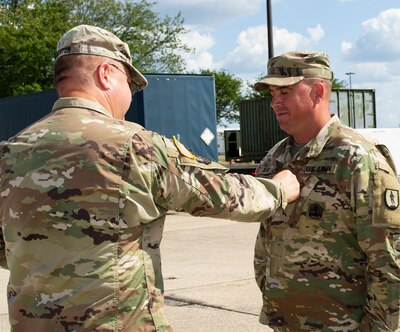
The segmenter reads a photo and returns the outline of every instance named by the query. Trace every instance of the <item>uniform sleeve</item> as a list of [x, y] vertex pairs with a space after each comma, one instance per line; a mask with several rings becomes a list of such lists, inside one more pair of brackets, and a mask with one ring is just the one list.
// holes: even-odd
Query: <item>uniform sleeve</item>
[[263, 223], [261, 223], [260, 226], [255, 245], [254, 256], [254, 262], [253, 260], [255, 275], [255, 279], [258, 286], [262, 293], [264, 292], [265, 283], [266, 279], [267, 264], [267, 260], [268, 254], [266, 250], [267, 247], [266, 242], [266, 230]]
[[7, 261], [6, 260], [5, 247], [5, 243], [4, 241], [2, 228], [0, 228], [0, 267], [8, 269]]
[[[2, 226], [3, 221], [1, 211], [0, 212], [0, 267], [4, 268], [8, 268], [6, 259], [5, 248], [5, 242], [4, 242]], [[2, 180], [2, 176], [4, 173], [1, 162], [0, 165], [0, 207], [3, 203], [2, 199], [6, 196], [6, 193], [2, 191], [2, 186], [1, 186], [3, 182]], [[2, 156], [3, 148], [1, 144], [0, 145], [0, 161], [1, 161], [3, 154]]]
[[[155, 203], [165, 209], [186, 212], [196, 216], [209, 216], [247, 222], [257, 222], [261, 218], [265, 219], [274, 213], [277, 208], [286, 203], [284, 190], [276, 181], [265, 179], [257, 179], [249, 175], [229, 174], [226, 168], [216, 163], [213, 163], [206, 159], [192, 155], [186, 148], [177, 146], [170, 139], [154, 134], [145, 149], [152, 152], [147, 154], [152, 170], [152, 189]], [[146, 144], [143, 140], [142, 144]]]
[[355, 186], [357, 229], [358, 242], [366, 256], [366, 274], [367, 290], [364, 315], [361, 325], [361, 331], [397, 331], [400, 327], [400, 223], [400, 214], [399, 201], [400, 185], [393, 171], [385, 161], [379, 161], [375, 156], [368, 156], [362, 162], [362, 167], [356, 175], [354, 182]]

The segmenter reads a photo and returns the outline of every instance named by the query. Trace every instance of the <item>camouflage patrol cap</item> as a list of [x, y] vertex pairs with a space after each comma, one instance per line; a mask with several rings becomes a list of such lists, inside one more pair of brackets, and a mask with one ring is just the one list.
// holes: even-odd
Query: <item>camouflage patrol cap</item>
[[66, 32], [60, 39], [57, 45], [56, 61], [62, 56], [78, 54], [83, 54], [107, 57], [118, 61], [127, 66], [130, 72], [132, 81], [131, 88], [132, 92], [144, 89], [148, 83], [145, 77], [133, 66], [129, 48], [127, 44], [122, 41], [112, 33], [104, 29], [88, 25], [79, 25]]
[[315, 52], [312, 51], [308, 52], [288, 52], [272, 58], [268, 62], [268, 74], [253, 86], [257, 91], [268, 90], [268, 85], [283, 86], [287, 86], [292, 85], [302, 80], [306, 77], [316, 77], [331, 80], [333, 79], [333, 74], [330, 69], [330, 65], [328, 55], [322, 52]]

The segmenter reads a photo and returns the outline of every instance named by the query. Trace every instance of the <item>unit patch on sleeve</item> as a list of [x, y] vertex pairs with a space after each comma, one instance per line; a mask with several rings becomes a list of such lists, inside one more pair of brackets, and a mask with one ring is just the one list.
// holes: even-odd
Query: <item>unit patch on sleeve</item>
[[199, 163], [205, 164], [207, 165], [211, 163], [211, 160], [205, 157], [197, 156], [193, 154], [181, 143], [179, 142], [175, 136], [173, 136], [173, 142], [175, 146], [181, 155], [187, 158], [192, 160], [196, 160]]
[[372, 209], [372, 223], [376, 226], [381, 226], [400, 227], [400, 210], [399, 206], [400, 202], [400, 184], [396, 177], [381, 170], [378, 170], [373, 173], [373, 179], [372, 198], [373, 202]]
[[195, 160], [196, 158], [183, 144], [179, 142], [175, 136], [173, 136], [173, 141], [176, 147], [180, 153], [182, 155], [187, 158]]
[[399, 190], [391, 189], [386, 189], [385, 192], [385, 202], [388, 208], [392, 210], [396, 210], [399, 206]]

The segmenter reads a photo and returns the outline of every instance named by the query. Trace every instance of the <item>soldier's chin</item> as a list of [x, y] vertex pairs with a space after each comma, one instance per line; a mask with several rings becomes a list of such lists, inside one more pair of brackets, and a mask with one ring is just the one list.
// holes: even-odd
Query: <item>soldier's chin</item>
[[290, 128], [287, 122], [285, 121], [279, 121], [278, 119], [278, 123], [279, 125], [281, 130], [285, 131], [286, 133], [291, 134], [290, 132]]

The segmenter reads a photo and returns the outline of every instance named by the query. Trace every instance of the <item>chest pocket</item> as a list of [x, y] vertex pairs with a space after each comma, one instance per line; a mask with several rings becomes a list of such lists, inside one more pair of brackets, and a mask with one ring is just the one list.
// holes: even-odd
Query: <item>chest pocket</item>
[[[308, 200], [312, 191], [319, 181], [317, 177], [316, 176], [312, 176], [307, 179], [307, 180], [305, 184], [301, 189], [300, 198], [297, 200], [292, 208], [293, 209], [291, 213], [288, 215], [290, 215], [288, 223], [292, 227], [296, 225], [299, 219], [303, 214], [304, 216], [304, 208], [309, 205], [309, 201]], [[318, 209], [322, 212], [324, 204], [321, 202], [322, 203]]]
[[296, 228], [299, 233], [305, 235], [317, 238], [322, 237], [327, 233], [336, 232], [343, 230], [349, 231], [349, 228], [352, 228], [353, 215], [351, 207], [345, 194], [340, 192], [326, 181], [323, 181], [323, 174], [320, 178], [315, 175], [312, 175], [307, 178], [301, 191], [301, 195], [293, 207], [293, 209], [289, 216], [288, 224], [292, 227]]

